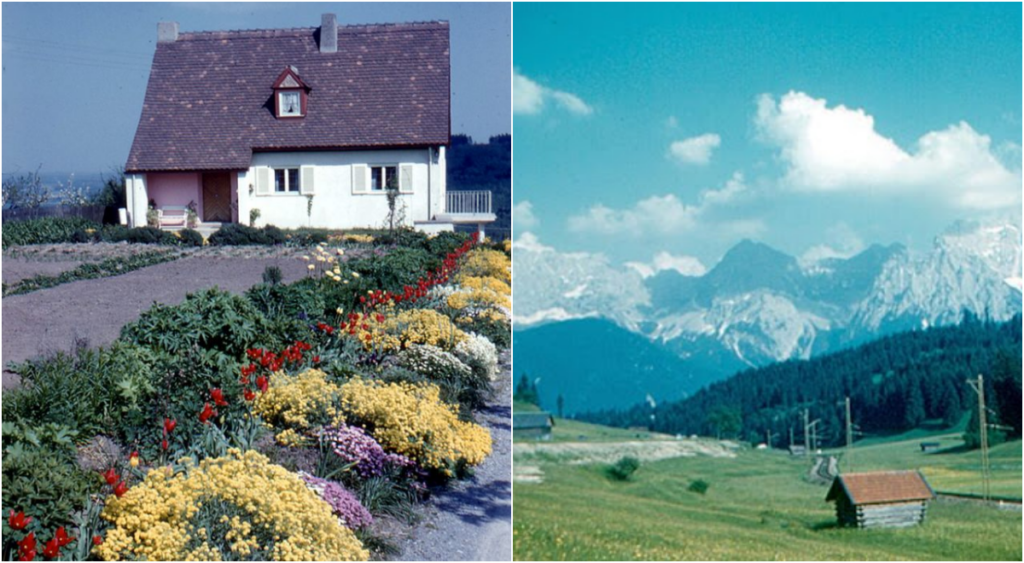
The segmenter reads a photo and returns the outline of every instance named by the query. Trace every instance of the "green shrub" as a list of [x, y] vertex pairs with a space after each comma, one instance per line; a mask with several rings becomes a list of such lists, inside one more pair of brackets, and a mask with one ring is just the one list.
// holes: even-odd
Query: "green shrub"
[[311, 246], [319, 244], [327, 243], [329, 235], [331, 231], [324, 229], [301, 228], [287, 232], [287, 241], [290, 246], [296, 246], [300, 247]]
[[179, 231], [181, 245], [195, 247], [201, 247], [204, 243], [204, 238], [197, 230], [185, 228]]
[[55, 276], [41, 274], [23, 280], [9, 287], [4, 288], [3, 295], [14, 295], [26, 293], [84, 279], [93, 279], [118, 275], [153, 265], [174, 260], [182, 256], [174, 250], [163, 249], [140, 253], [133, 256], [108, 258], [98, 263], [86, 263], [71, 270], [65, 271]]
[[614, 480], [621, 481], [628, 481], [632, 476], [640, 467], [640, 461], [636, 457], [626, 456], [620, 459], [613, 465], [607, 469], [608, 476]]
[[707, 491], [710, 485], [702, 479], [698, 479], [691, 482], [688, 487], [689, 491], [704, 495]]
[[265, 285], [276, 286], [282, 282], [283, 276], [281, 269], [277, 266], [267, 266], [262, 275], [262, 280]]
[[126, 240], [130, 243], [143, 244], [161, 244], [176, 245], [179, 241], [173, 234], [155, 227], [146, 226], [134, 228], [128, 231]]
[[[73, 438], [74, 433], [55, 425], [48, 425], [41, 427], [3, 422], [3, 454], [2, 471], [3, 481], [2, 502], [5, 510], [22, 511], [33, 519], [30, 529], [51, 531], [60, 526], [71, 527], [73, 513], [84, 507], [89, 493], [98, 492], [100, 485], [98, 477], [80, 470], [75, 463]], [[5, 524], [5, 555], [8, 547], [7, 528]]]
[[84, 231], [88, 229], [101, 229], [101, 224], [79, 217], [47, 217], [22, 221], [4, 221], [2, 233], [2, 247], [6, 249], [13, 245], [52, 244], [73, 242], [72, 238], [76, 231]]
[[448, 254], [454, 252], [457, 248], [463, 244], [468, 237], [465, 233], [461, 233], [453, 231], [442, 232], [431, 238], [425, 238], [420, 245], [426, 251], [435, 256], [443, 258]]
[[277, 227], [270, 225], [258, 229], [237, 223], [230, 223], [223, 226], [208, 239], [209, 244], [223, 246], [254, 245], [272, 245], [283, 244], [286, 240], [285, 234]]
[[276, 319], [280, 318], [297, 319], [302, 315], [311, 322], [323, 317], [326, 309], [326, 305], [323, 294], [316, 289], [314, 280], [307, 279], [291, 284], [258, 284], [249, 289], [245, 294], [246, 298], [261, 312], [269, 319]]
[[408, 227], [405, 227], [396, 229], [392, 232], [384, 231], [379, 235], [375, 235], [374, 245], [393, 245], [403, 247], [413, 247], [422, 248], [423, 245], [427, 238], [427, 234]]
[[4, 393], [4, 419], [31, 425], [62, 424], [85, 437], [101, 433], [113, 436], [123, 436], [124, 422], [142, 417], [146, 406], [156, 393], [155, 376], [152, 368], [153, 358], [148, 350], [131, 344], [116, 341], [111, 347], [90, 350], [83, 347], [72, 354], [59, 353], [51, 357], [14, 365], [11, 369], [20, 376], [22, 385]]
[[365, 258], [348, 261], [347, 266], [370, 280], [372, 287], [400, 293], [405, 285], [414, 285], [423, 274], [440, 266], [441, 259], [432, 255], [420, 248], [397, 247], [389, 251], [385, 256]]
[[103, 242], [120, 242], [127, 241], [130, 229], [123, 225], [104, 225], [102, 229], [97, 232], [98, 239]]

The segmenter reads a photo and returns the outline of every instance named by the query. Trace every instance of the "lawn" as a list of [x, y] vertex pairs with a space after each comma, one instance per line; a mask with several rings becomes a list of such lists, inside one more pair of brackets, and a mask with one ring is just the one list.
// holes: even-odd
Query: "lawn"
[[[543, 482], [516, 484], [514, 491], [514, 557], [518, 560], [894, 560], [1021, 560], [1021, 513], [967, 504], [931, 503], [925, 525], [911, 529], [868, 531], [836, 528], [833, 506], [824, 501], [827, 488], [802, 481], [805, 461], [777, 451], [742, 450], [736, 458], [681, 458], [645, 463], [628, 483], [609, 480], [603, 466], [542, 463]], [[858, 450], [857, 470], [875, 467], [905, 467], [900, 460], [923, 460], [938, 475], [947, 468], [969, 467], [974, 452], [912, 456], [907, 442], [891, 442]], [[999, 471], [998, 482], [1020, 481], [1021, 448], [1019, 440], [993, 450], [993, 459], [1013, 468]], [[691, 482], [700, 478], [711, 485], [704, 496], [687, 490]]]

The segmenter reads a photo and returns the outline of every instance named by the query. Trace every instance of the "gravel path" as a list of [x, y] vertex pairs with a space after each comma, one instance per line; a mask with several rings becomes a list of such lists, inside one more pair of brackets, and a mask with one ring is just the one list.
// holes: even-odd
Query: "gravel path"
[[[191, 256], [171, 262], [145, 268], [114, 277], [74, 282], [26, 294], [2, 298], [2, 361], [5, 368], [11, 362], [20, 362], [59, 350], [68, 351], [73, 350], [76, 338], [86, 339], [90, 346], [100, 346], [108, 344], [118, 337], [122, 326], [136, 319], [155, 302], [172, 305], [183, 301], [187, 293], [215, 286], [239, 294], [262, 280], [263, 269], [272, 265], [280, 266], [285, 282], [295, 281], [305, 275], [304, 263], [292, 257], [239, 257]], [[5, 389], [17, 384], [17, 376], [4, 369], [2, 382]]]
[[423, 518], [401, 546], [402, 554], [397, 560], [442, 561], [463, 560], [510, 561], [512, 556], [511, 533], [511, 375], [510, 356], [507, 351], [502, 357], [503, 369], [500, 378], [496, 383], [493, 403], [478, 414], [478, 421], [485, 425], [491, 433], [493, 442], [492, 454], [477, 468], [472, 478], [453, 483], [449, 488], [435, 493], [425, 508]]

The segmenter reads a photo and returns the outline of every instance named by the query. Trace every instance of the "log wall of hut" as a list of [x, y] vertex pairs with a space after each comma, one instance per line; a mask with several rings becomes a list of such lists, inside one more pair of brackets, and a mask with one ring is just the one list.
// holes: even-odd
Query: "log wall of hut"
[[[923, 501], [913, 501], [900, 503], [865, 505], [855, 506], [856, 515], [855, 516], [857, 525], [862, 528], [884, 528], [907, 527], [917, 525], [923, 522], [926, 511], [927, 503]], [[843, 516], [840, 516], [840, 521], [843, 522]]]

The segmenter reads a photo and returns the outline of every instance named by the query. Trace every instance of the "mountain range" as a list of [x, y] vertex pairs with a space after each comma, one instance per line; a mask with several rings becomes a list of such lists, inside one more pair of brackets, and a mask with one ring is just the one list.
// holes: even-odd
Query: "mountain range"
[[742, 369], [839, 350], [893, 333], [955, 323], [968, 311], [986, 319], [1005, 320], [1021, 311], [1021, 233], [1019, 225], [959, 221], [935, 238], [929, 251], [915, 253], [898, 244], [870, 246], [852, 257], [803, 261], [758, 242], [744, 240], [729, 250], [715, 266], [701, 276], [687, 276], [670, 269], [645, 278], [630, 268], [616, 268], [599, 255], [559, 253], [526, 234], [515, 242], [514, 337], [518, 372], [543, 378], [539, 388], [543, 405], [551, 406], [562, 393], [568, 413], [617, 407], [642, 401], [648, 394], [655, 400], [676, 400]]

